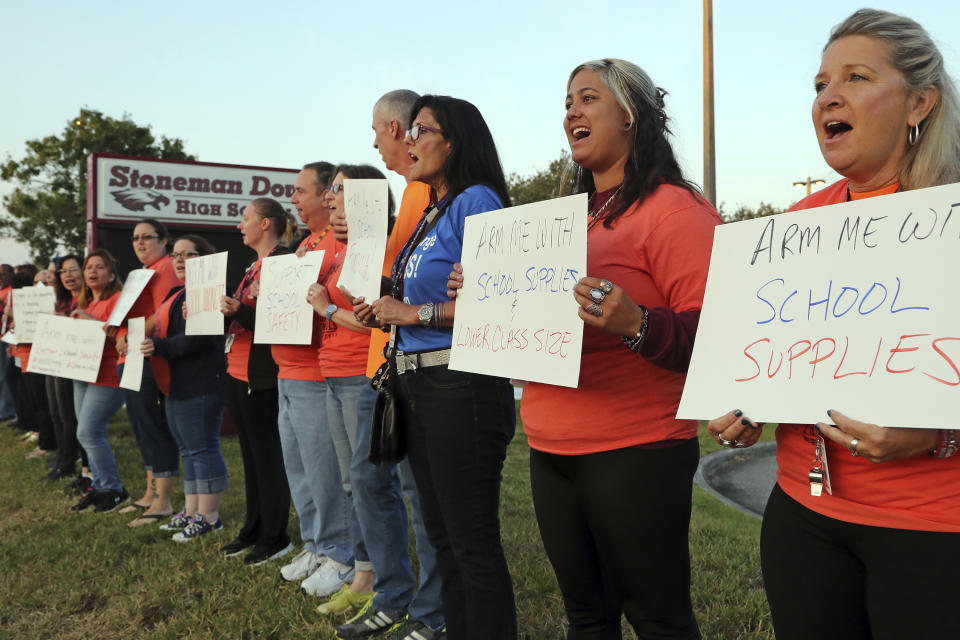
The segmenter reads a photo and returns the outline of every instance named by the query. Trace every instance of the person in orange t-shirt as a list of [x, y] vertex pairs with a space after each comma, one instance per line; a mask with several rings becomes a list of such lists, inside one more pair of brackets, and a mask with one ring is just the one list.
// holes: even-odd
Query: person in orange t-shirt
[[[579, 385], [576, 389], [535, 383], [525, 384], [520, 412], [531, 449], [530, 466], [533, 499], [544, 545], [561, 586], [571, 637], [620, 637], [622, 614], [640, 637], [701, 638], [691, 604], [688, 535], [693, 477], [699, 458], [696, 423], [675, 417], [691, 353], [704, 292], [714, 229], [722, 220], [682, 173], [668, 140], [663, 93], [638, 66], [622, 60], [606, 59], [579, 64], [568, 80], [564, 126], [574, 162], [579, 166], [574, 191], [588, 192], [587, 273], [573, 288], [585, 324]], [[625, 487], [631, 497], [624, 503]]]
[[[113, 341], [107, 338], [104, 344], [98, 375], [94, 384], [74, 380], [74, 400], [77, 417], [77, 438], [87, 454], [93, 481], [87, 492], [70, 510], [79, 511], [92, 507], [98, 512], [110, 511], [130, 498], [123, 485], [115, 459], [107, 437], [109, 419], [125, 404], [117, 373], [118, 355]], [[71, 315], [76, 318], [99, 321], [105, 323], [117, 302], [122, 286], [113, 256], [103, 248], [89, 253], [83, 264], [84, 287], [78, 297], [77, 308]]]
[[[139, 517], [127, 524], [132, 527], [153, 524], [173, 513], [171, 499], [179, 466], [179, 451], [166, 420], [162, 395], [157, 384], [152, 367], [144, 366], [139, 391], [124, 390], [127, 411], [146, 470], [146, 486], [144, 496], [128, 510], [135, 511], [134, 507], [146, 509]], [[166, 227], [159, 221], [147, 218], [141, 221], [134, 227], [132, 235], [133, 248], [138, 259], [146, 269], [154, 270], [154, 274], [123, 320], [124, 325], [117, 331], [118, 375], [122, 375], [126, 352], [126, 319], [142, 317], [147, 319], [145, 335], [152, 335], [153, 315], [166, 299], [171, 291], [181, 285], [169, 255], [172, 248], [172, 240]]]
[[[0, 421], [16, 419], [15, 395], [16, 397], [15, 373], [10, 371], [10, 367], [13, 366], [13, 358], [9, 353], [6, 343], [1, 343], [0, 348]], [[13, 267], [8, 264], [0, 264], [0, 314], [4, 310], [10, 298], [12, 290]]]
[[[396, 465], [383, 462], [374, 466], [369, 459], [372, 419], [358, 422], [350, 471], [352, 494], [365, 544], [371, 556], [384, 558], [376, 566], [377, 574], [376, 591], [371, 611], [394, 611], [405, 608], [409, 615], [397, 633], [398, 637], [408, 637], [417, 632], [426, 637], [444, 628], [445, 621], [436, 551], [429, 540], [423, 520], [420, 499], [409, 462], [406, 458]], [[372, 116], [374, 146], [379, 152], [387, 169], [402, 175], [408, 181], [386, 246], [382, 276], [389, 278], [394, 261], [417, 227], [431, 201], [430, 187], [422, 182], [408, 180], [412, 161], [405, 143], [405, 133], [410, 125], [410, 110], [419, 97], [415, 92], [401, 89], [384, 94], [374, 106]], [[385, 359], [383, 353], [390, 337], [387, 332], [374, 329], [370, 335], [366, 372], [366, 378], [372, 378]], [[415, 591], [410, 560], [407, 553], [409, 528], [403, 494], [409, 502], [411, 523], [415, 536], [420, 579]], [[325, 605], [328, 613], [357, 608], [364, 602], [351, 590]], [[343, 212], [334, 212], [331, 218], [338, 241], [348, 243], [348, 230]], [[358, 407], [367, 414], [376, 401], [376, 392], [368, 385], [361, 389]]]
[[[776, 429], [778, 481], [767, 502], [761, 535], [761, 564], [777, 640], [797, 640], [820, 637], [868, 640], [887, 638], [960, 638], [960, 610], [957, 606], [956, 574], [960, 573], [960, 456], [956, 456], [958, 430], [884, 427], [857, 421], [834, 409], [826, 412], [835, 424], [782, 424]], [[845, 178], [801, 201], [792, 210], [799, 210], [960, 181], [960, 98], [943, 65], [943, 58], [925, 30], [911, 19], [881, 11], [862, 8], [833, 29], [814, 82], [813, 121], [824, 160]], [[738, 409], [710, 422], [707, 428], [722, 445], [755, 441], [761, 429]], [[810, 477], [818, 450], [826, 457], [823, 486], [832, 488], [817, 493]]]

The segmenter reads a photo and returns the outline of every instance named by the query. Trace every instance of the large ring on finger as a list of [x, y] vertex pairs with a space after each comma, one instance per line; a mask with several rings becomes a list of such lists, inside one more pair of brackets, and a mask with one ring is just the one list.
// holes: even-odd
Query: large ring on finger
[[602, 304], [607, 294], [603, 291], [599, 289], [595, 288], [590, 290], [590, 298], [598, 304]]
[[599, 288], [604, 294], [608, 294], [612, 292], [614, 285], [610, 281], [605, 279], [601, 279], [598, 289]]
[[857, 457], [861, 455], [860, 454], [857, 449], [859, 442], [858, 438], [853, 438], [850, 443], [849, 448], [853, 457]]
[[594, 316], [599, 317], [603, 315], [603, 310], [600, 305], [595, 303], [590, 303], [585, 309], [586, 312]]
[[747, 445], [735, 439], [734, 441], [733, 439], [733, 447], [736, 448], [743, 448], [747, 447]]
[[733, 446], [735, 440], [725, 440], [722, 436], [718, 434], [717, 439], [721, 446], [729, 448]]

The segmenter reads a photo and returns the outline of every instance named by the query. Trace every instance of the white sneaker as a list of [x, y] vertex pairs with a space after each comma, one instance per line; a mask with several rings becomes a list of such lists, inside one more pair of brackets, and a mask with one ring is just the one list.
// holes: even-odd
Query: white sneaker
[[301, 581], [309, 576], [319, 568], [323, 563], [325, 556], [319, 556], [305, 548], [301, 552], [296, 555], [291, 562], [283, 566], [280, 571], [283, 578], [287, 581]]
[[326, 556], [324, 563], [311, 575], [301, 583], [301, 588], [307, 593], [316, 597], [326, 597], [336, 592], [353, 577], [354, 571], [353, 567], [342, 564]]

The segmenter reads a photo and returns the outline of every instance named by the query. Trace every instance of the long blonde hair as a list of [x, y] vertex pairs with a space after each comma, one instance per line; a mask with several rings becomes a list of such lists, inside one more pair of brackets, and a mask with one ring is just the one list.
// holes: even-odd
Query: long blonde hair
[[891, 64], [901, 73], [908, 93], [931, 88], [937, 89], [938, 98], [929, 115], [919, 126], [920, 133], [915, 142], [908, 150], [899, 180], [903, 189], [907, 190], [960, 182], [960, 101], [955, 84], [946, 71], [941, 53], [924, 28], [911, 19], [889, 12], [871, 9], [860, 9], [834, 28], [824, 49], [840, 38], [857, 35], [880, 39], [886, 44]]

